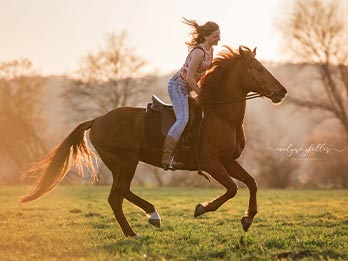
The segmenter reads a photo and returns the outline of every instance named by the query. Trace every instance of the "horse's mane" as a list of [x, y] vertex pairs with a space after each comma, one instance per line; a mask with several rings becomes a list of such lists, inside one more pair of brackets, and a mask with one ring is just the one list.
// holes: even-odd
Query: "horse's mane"
[[[238, 50], [234, 50], [228, 46], [224, 46], [224, 49], [218, 53], [218, 55], [214, 58], [212, 63], [210, 67], [202, 77], [201, 80], [201, 91], [199, 97], [199, 101], [200, 105], [204, 105], [211, 104], [215, 99], [217, 93], [223, 86], [226, 82], [228, 74], [230, 70], [242, 57]], [[251, 52], [249, 48], [243, 47], [245, 49], [250, 52]]]

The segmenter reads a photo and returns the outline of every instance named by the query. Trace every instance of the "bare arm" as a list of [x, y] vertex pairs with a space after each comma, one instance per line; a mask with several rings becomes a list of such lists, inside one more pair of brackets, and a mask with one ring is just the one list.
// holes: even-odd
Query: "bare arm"
[[200, 91], [200, 89], [198, 86], [194, 76], [195, 76], [196, 73], [200, 64], [203, 60], [204, 56], [204, 52], [203, 51], [199, 49], [196, 49], [192, 51], [191, 56], [191, 60], [189, 65], [188, 68], [186, 76], [186, 81], [191, 88], [199, 95]]

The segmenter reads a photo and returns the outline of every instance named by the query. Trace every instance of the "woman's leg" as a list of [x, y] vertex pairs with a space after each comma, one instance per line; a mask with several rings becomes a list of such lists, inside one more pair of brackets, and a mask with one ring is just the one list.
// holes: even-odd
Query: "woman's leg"
[[176, 121], [169, 131], [164, 143], [162, 161], [162, 165], [165, 170], [169, 169], [182, 168], [183, 164], [172, 160], [180, 137], [184, 130], [188, 122], [189, 114], [188, 95], [185, 84], [179, 77], [175, 76], [169, 81], [168, 89], [169, 95], [171, 99], [173, 106], [174, 112], [176, 117]]
[[179, 78], [173, 78], [169, 81], [168, 90], [173, 106], [174, 112], [176, 117], [176, 121], [169, 131], [167, 136], [172, 136], [177, 143], [179, 141], [180, 137], [184, 130], [188, 122], [189, 117], [189, 113], [188, 94], [186, 90], [185, 83]]

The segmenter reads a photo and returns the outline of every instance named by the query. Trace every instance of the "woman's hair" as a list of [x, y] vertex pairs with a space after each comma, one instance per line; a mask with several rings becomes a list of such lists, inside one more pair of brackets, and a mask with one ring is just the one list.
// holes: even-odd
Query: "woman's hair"
[[183, 17], [183, 21], [182, 22], [194, 29], [191, 32], [191, 41], [184, 43], [189, 47], [187, 48], [191, 49], [197, 45], [204, 42], [205, 40], [204, 36], [208, 36], [212, 33], [219, 29], [219, 26], [215, 22], [209, 21], [204, 24], [205, 25], [200, 25], [194, 20], [189, 20]]

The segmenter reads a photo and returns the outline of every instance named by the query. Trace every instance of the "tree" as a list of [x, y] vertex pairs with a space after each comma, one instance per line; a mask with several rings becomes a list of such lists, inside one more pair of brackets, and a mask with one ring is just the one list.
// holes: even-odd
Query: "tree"
[[38, 129], [43, 123], [40, 108], [40, 100], [43, 90], [43, 80], [37, 76], [30, 61], [25, 59], [0, 63], [0, 149], [1, 165], [11, 166], [11, 170], [7, 169], [0, 173], [6, 183], [18, 183], [21, 175], [21, 170], [25, 169], [28, 163], [38, 158], [46, 151], [45, 144], [38, 134]]
[[347, 152], [342, 149], [342, 142], [345, 138], [342, 132], [340, 136], [339, 134], [333, 135], [331, 131], [322, 131], [316, 134], [311, 135], [310, 142], [313, 144], [318, 144], [323, 141], [330, 141], [329, 151], [322, 153], [318, 155], [319, 160], [315, 164], [311, 165], [313, 170], [308, 179], [306, 186], [311, 187], [335, 188], [342, 189], [348, 189], [348, 169]]
[[290, 185], [294, 183], [295, 178], [293, 174], [298, 168], [298, 164], [286, 157], [280, 157], [268, 151], [266, 153], [262, 154], [257, 158], [258, 162], [259, 173], [258, 177], [261, 185], [272, 188], [279, 188], [281, 189], [289, 187]]
[[312, 110], [321, 110], [327, 112], [338, 120], [348, 138], [348, 100], [347, 96], [348, 90], [348, 50], [347, 46], [348, 34], [348, 20], [344, 6], [343, 1], [337, 0], [328, 1], [324, 0], [306, 0], [308, 1], [295, 0], [289, 13], [284, 15], [278, 24], [278, 28], [282, 34], [288, 51], [301, 62], [305, 62], [315, 66], [322, 82], [322, 90], [318, 85], [315, 89], [307, 90], [311, 94], [307, 97], [301, 97], [297, 96], [289, 97], [289, 101], [298, 106]]
[[74, 120], [79, 121], [95, 117], [107, 112], [119, 106], [134, 105], [149, 99], [149, 95], [154, 89], [154, 85], [155, 81], [154, 77], [146, 75], [144, 71], [146, 63], [142, 58], [135, 53], [134, 49], [128, 46], [126, 39], [126, 33], [118, 35], [114, 34], [107, 35], [105, 44], [97, 53], [90, 53], [82, 58], [80, 67], [74, 76], [75, 80], [74, 84], [67, 86], [63, 96]]
[[258, 105], [248, 114], [245, 120], [244, 128], [246, 136], [246, 147], [239, 160], [247, 166], [254, 169], [252, 175], [254, 175], [257, 182], [261, 187], [278, 188], [285, 188], [296, 185], [298, 178], [298, 172], [299, 166], [298, 162], [293, 160], [284, 153], [277, 150], [277, 147], [284, 146], [281, 144], [289, 144], [291, 138], [285, 126], [282, 126], [274, 111], [273, 113], [273, 117], [269, 117], [267, 111], [267, 107]]
[[[120, 106], [133, 105], [137, 105], [143, 102], [149, 101], [152, 92], [156, 91], [156, 79], [157, 78], [145, 73], [146, 61], [135, 53], [134, 49], [130, 47], [126, 40], [126, 35], [124, 32], [119, 35], [113, 34], [107, 35], [104, 46], [97, 52], [88, 54], [82, 58], [80, 67], [74, 76], [75, 80], [73, 84], [68, 86], [64, 92], [63, 96], [70, 114], [74, 121], [81, 121], [96, 117]], [[105, 174], [106, 167], [100, 167], [98, 174], [101, 183], [108, 182], [108, 175]], [[158, 172], [153, 172], [157, 180], [159, 177]]]

